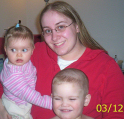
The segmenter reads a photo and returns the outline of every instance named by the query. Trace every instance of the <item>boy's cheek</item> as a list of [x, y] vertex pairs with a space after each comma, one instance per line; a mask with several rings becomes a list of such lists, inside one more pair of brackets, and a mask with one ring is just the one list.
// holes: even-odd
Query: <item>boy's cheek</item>
[[54, 100], [53, 101], [53, 109], [57, 109], [60, 105], [60, 103]]

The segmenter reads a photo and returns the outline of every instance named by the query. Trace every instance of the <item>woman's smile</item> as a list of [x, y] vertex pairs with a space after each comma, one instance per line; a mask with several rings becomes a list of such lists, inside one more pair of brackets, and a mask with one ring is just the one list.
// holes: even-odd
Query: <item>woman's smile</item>
[[53, 44], [56, 46], [60, 46], [65, 45], [63, 44], [67, 41], [63, 41], [61, 42]]

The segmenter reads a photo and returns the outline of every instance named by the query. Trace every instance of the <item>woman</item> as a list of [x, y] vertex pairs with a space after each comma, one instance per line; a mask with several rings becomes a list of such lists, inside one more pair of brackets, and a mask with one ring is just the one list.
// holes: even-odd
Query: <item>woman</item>
[[[86, 107], [84, 107], [83, 113], [88, 116], [92, 117], [96, 119], [102, 119], [100, 118], [108, 119], [112, 118], [121, 119], [124, 117], [123, 109], [120, 107], [124, 105], [124, 77], [121, 71], [116, 63], [98, 43], [90, 36], [77, 12], [75, 11], [73, 7], [68, 4], [64, 2], [59, 1], [50, 4], [45, 7], [41, 13], [40, 20], [42, 32], [45, 42], [39, 43], [36, 44], [32, 59], [33, 64], [36, 66], [38, 80], [37, 78], [36, 90], [40, 92], [43, 95], [48, 94], [46, 95], [51, 95], [51, 84], [52, 80], [56, 73], [65, 68], [74, 68], [82, 70], [87, 76], [89, 80], [89, 92], [92, 98], [90, 104]], [[52, 111], [35, 106], [33, 106], [32, 110], [32, 114], [34, 119], [47, 119], [51, 118], [55, 116]], [[2, 106], [0, 110], [0, 115], [6, 113]], [[116, 105], [116, 110], [115, 108]]]

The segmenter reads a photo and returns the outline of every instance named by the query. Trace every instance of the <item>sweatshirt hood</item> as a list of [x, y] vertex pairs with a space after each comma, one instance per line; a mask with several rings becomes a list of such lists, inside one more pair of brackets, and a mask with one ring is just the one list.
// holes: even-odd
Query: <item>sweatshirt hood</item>
[[81, 57], [78, 59], [85, 60], [92, 60], [98, 56], [99, 54], [104, 53], [105, 53], [105, 51], [100, 49], [98, 49], [94, 50], [87, 47], [85, 51]]
[[[79, 60], [91, 60], [97, 57], [99, 54], [104, 53], [106, 52], [103, 50], [98, 49], [94, 50], [91, 49], [87, 47], [85, 51], [81, 57], [80, 56]], [[56, 63], [57, 61], [57, 55], [52, 49], [51, 50], [47, 44], [46, 43], [47, 47], [46, 45], [48, 54]]]

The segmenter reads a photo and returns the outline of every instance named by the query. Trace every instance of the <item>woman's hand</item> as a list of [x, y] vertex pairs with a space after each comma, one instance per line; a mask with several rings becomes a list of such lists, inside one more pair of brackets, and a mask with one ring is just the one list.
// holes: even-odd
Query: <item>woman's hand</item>
[[2, 103], [2, 100], [0, 98], [0, 119], [12, 119], [12, 118], [7, 112], [5, 108]]

